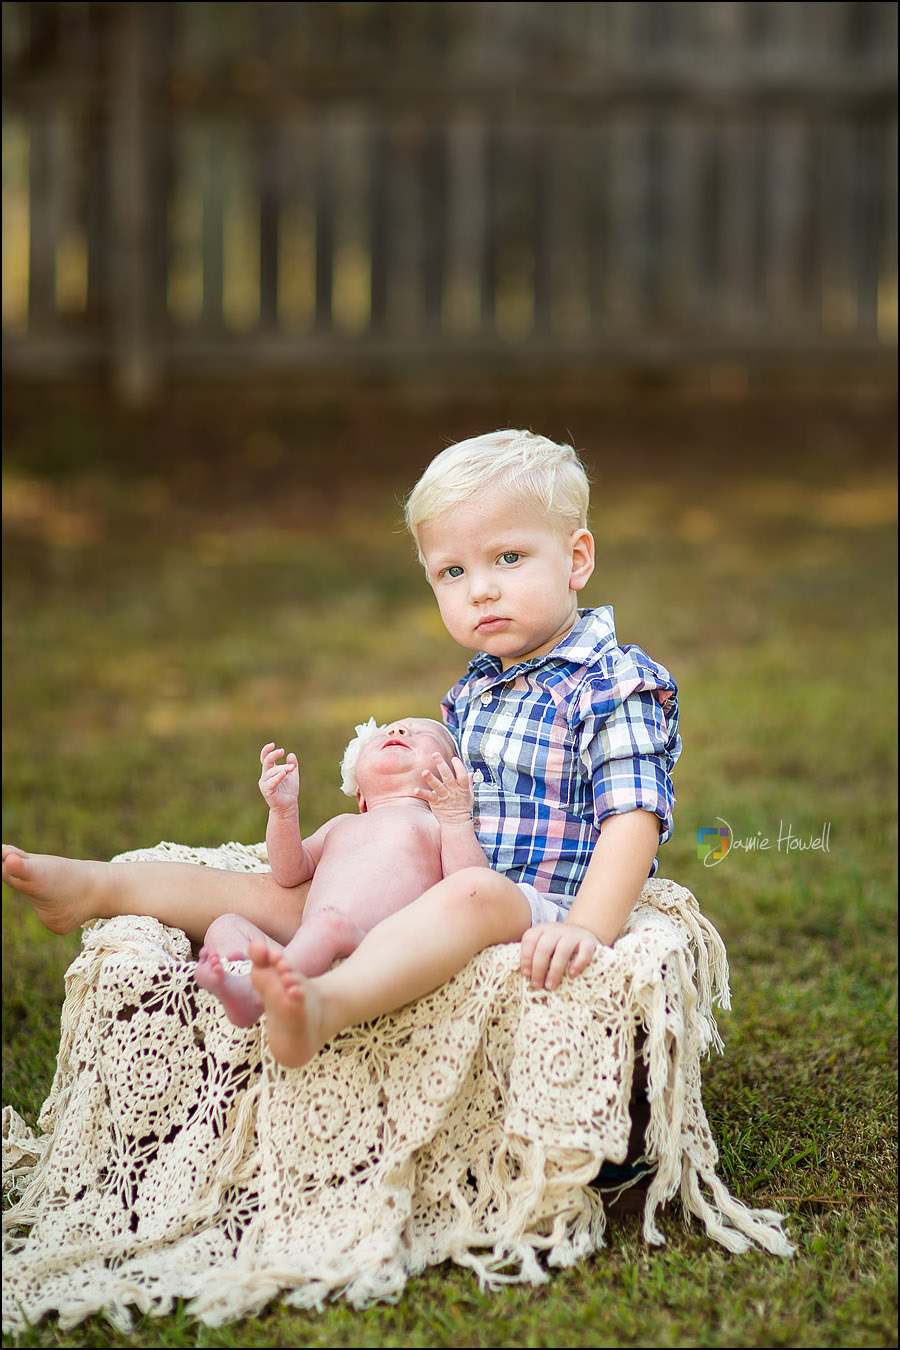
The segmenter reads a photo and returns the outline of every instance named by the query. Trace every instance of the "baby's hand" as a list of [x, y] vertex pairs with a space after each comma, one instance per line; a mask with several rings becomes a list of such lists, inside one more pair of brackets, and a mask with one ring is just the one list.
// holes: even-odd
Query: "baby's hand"
[[424, 787], [418, 790], [417, 795], [428, 803], [441, 826], [471, 823], [474, 799], [471, 777], [458, 757], [454, 757], [450, 764], [439, 754], [434, 754], [435, 771], [423, 770]]
[[575, 975], [581, 973], [590, 962], [596, 949], [601, 945], [599, 940], [590, 930], [565, 922], [547, 922], [529, 928], [522, 938], [520, 952], [520, 969], [532, 988], [552, 990], [558, 987], [564, 974]]
[[284, 764], [276, 763], [285, 752], [282, 748], [276, 748], [274, 743], [267, 743], [259, 753], [263, 771], [258, 782], [261, 793], [271, 810], [278, 810], [295, 805], [299, 796], [299, 771], [297, 757], [293, 752], [289, 753]]

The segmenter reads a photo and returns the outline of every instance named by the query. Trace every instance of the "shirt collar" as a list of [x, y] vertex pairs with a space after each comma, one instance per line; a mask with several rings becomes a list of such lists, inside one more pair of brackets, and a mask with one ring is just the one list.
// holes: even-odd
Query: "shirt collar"
[[612, 606], [602, 606], [594, 609], [579, 610], [579, 619], [569, 634], [548, 653], [521, 662], [502, 672], [500, 659], [481, 651], [467, 663], [469, 673], [484, 676], [502, 675], [505, 680], [511, 680], [523, 672], [530, 671], [552, 662], [560, 662], [577, 666], [591, 666], [611, 648], [617, 645]]

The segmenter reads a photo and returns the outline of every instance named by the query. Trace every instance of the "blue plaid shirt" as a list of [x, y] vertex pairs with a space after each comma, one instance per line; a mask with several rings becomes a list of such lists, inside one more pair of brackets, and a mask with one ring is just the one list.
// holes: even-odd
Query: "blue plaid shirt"
[[445, 721], [458, 740], [463, 761], [474, 775], [475, 829], [492, 867], [518, 881], [530, 882], [543, 894], [574, 896], [582, 882], [604, 818], [640, 808], [659, 815], [661, 844], [671, 836], [674, 798], [670, 775], [679, 754], [677, 687], [669, 673], [634, 645], [618, 646], [611, 607], [583, 611], [572, 632], [550, 652], [501, 671], [500, 661], [482, 651], [469, 662], [467, 675], [451, 689], [442, 703]]

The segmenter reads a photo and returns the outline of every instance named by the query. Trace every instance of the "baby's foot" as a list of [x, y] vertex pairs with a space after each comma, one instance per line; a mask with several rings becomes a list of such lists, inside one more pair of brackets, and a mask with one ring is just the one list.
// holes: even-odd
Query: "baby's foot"
[[224, 970], [220, 956], [216, 952], [203, 947], [200, 952], [195, 974], [197, 984], [218, 998], [231, 1022], [238, 1027], [248, 1027], [254, 1025], [262, 1015], [263, 1009], [262, 1000], [253, 987], [247, 975], [240, 975]]
[[326, 1037], [321, 1033], [322, 1005], [313, 980], [307, 980], [292, 967], [282, 953], [273, 956], [264, 942], [251, 942], [249, 954], [253, 964], [250, 976], [253, 985], [261, 997], [266, 1016], [266, 1034], [269, 1045], [276, 1060], [285, 1067], [297, 1067], [309, 1061], [325, 1043]]
[[70, 932], [91, 919], [100, 916], [97, 900], [101, 893], [108, 863], [64, 858], [53, 855], [30, 854], [16, 846], [3, 844], [2, 849], [2, 880], [28, 898], [41, 921], [52, 933], [63, 934]]

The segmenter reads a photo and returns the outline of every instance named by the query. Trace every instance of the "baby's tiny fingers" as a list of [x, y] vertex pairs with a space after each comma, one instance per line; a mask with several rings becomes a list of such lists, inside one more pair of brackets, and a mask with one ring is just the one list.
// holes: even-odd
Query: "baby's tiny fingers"
[[450, 767], [442, 755], [436, 753], [433, 757], [433, 762], [435, 767], [433, 771], [441, 782], [446, 782], [448, 773], [451, 772]]
[[461, 784], [468, 785], [471, 783], [473, 775], [469, 774], [462, 761], [459, 757], [454, 757], [450, 766], [455, 779]]

